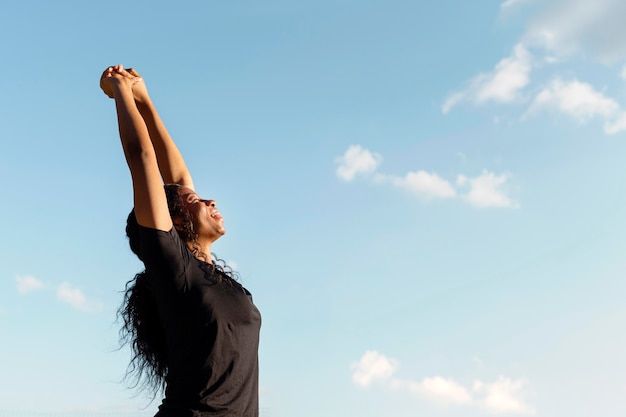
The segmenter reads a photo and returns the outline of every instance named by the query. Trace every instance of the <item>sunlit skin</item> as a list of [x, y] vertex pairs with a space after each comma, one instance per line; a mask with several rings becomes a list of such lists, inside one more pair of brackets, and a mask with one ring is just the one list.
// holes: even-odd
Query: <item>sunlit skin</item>
[[[133, 350], [128, 374], [139, 384], [145, 383], [157, 393], [164, 392], [165, 397], [157, 415], [185, 415], [208, 414], [258, 416], [258, 344], [260, 315], [248, 291], [235, 281], [237, 274], [222, 261], [212, 267], [211, 245], [225, 233], [224, 220], [214, 201], [201, 198], [195, 190], [191, 175], [182, 155], [165, 127], [150, 97], [143, 77], [134, 69], [116, 65], [107, 68], [101, 76], [100, 85], [104, 93], [114, 100], [120, 140], [131, 176], [133, 192], [133, 213], [129, 216], [126, 229], [131, 248], [144, 264], [146, 269], [126, 284], [123, 304], [118, 313], [124, 319], [119, 339]], [[173, 81], [179, 72], [172, 70], [167, 72]]]
[[[204, 253], [210, 253], [210, 247], [213, 242], [226, 233], [223, 216], [218, 212], [215, 200], [207, 200], [203, 199], [193, 190], [182, 185], [178, 190], [181, 200], [189, 214], [194, 227], [194, 231], [198, 234], [198, 241]], [[174, 218], [173, 221], [175, 227], [179, 229], [182, 223], [180, 218]], [[188, 244], [191, 250], [191, 243]]]
[[108, 67], [103, 73], [100, 82], [101, 88], [108, 97], [115, 99], [120, 135], [126, 159], [130, 169], [133, 182], [134, 205], [137, 221], [142, 226], [169, 232], [173, 226], [180, 230], [182, 220], [170, 217], [162, 184], [178, 184], [181, 200], [190, 215], [194, 230], [197, 235], [197, 243], [187, 242], [188, 247], [201, 259], [210, 262], [205, 255], [211, 254], [211, 244], [225, 233], [224, 221], [213, 200], [204, 200], [195, 192], [192, 178], [180, 152], [167, 131], [150, 98], [143, 77], [132, 68], [126, 69], [121, 65]]

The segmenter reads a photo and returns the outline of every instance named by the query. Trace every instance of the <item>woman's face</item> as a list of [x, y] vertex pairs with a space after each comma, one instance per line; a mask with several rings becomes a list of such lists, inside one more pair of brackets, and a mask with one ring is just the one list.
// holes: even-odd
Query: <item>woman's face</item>
[[182, 202], [189, 214], [194, 227], [194, 231], [198, 234], [200, 239], [208, 238], [214, 241], [225, 234], [224, 221], [222, 216], [217, 209], [214, 200], [203, 200], [192, 190], [186, 187], [182, 186], [177, 189]]

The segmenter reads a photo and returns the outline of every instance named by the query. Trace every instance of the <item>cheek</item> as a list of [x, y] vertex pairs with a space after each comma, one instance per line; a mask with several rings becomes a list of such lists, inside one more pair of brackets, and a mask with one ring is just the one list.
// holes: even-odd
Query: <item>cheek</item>
[[189, 212], [190, 217], [192, 224], [193, 222], [194, 227], [198, 227], [201, 224], [206, 221], [205, 218], [205, 212], [202, 208], [194, 207]]
[[198, 218], [199, 214], [201, 211], [201, 207], [196, 206], [198, 205], [191, 204], [186, 207], [186, 208], [188, 215], [189, 213], [190, 218], [194, 219]]
[[191, 211], [190, 213], [189, 211], [190, 220], [194, 228], [198, 228], [197, 227], [199, 223], [199, 219], [200, 217], [198, 212], [196, 211]]

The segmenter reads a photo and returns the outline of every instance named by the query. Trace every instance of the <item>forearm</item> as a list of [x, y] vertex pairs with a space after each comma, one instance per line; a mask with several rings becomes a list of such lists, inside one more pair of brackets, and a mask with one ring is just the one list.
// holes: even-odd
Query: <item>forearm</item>
[[155, 150], [159, 168], [164, 182], [183, 185], [193, 189], [193, 183], [192, 178], [182, 155], [175, 143], [169, 134], [153, 103], [149, 98], [137, 102], [137, 107], [144, 121], [148, 131], [150, 139]]
[[147, 127], [134, 101], [132, 91], [120, 89], [115, 93], [115, 99], [120, 137], [126, 160], [130, 170], [133, 183], [134, 205], [138, 223], [147, 227], [152, 227], [162, 230], [168, 230], [171, 226], [171, 220], [168, 212], [154, 148], [151, 142]]
[[119, 133], [126, 160], [130, 166], [134, 159], [140, 158], [142, 153], [149, 152], [155, 153], [150, 139], [149, 132], [146, 124], [135, 103], [131, 92], [122, 90], [116, 92], [115, 99]]

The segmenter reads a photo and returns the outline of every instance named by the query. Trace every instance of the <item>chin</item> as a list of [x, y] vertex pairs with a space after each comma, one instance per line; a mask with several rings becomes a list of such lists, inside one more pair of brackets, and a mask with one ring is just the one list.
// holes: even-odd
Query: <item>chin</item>
[[218, 240], [221, 237], [226, 233], [226, 230], [224, 229], [220, 229], [222, 230], [218, 230], [213, 240], [214, 241]]

